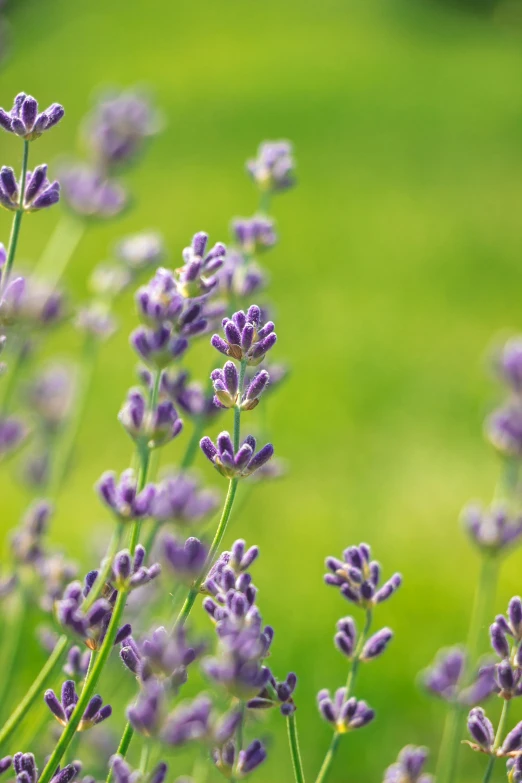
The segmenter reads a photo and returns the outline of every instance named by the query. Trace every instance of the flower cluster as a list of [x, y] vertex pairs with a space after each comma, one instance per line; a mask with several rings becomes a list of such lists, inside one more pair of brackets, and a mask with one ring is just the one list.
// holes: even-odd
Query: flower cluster
[[[44, 697], [45, 702], [51, 712], [60, 724], [64, 726], [68, 723], [78, 701], [78, 697], [75, 684], [73, 680], [68, 680], [63, 683], [61, 691], [61, 696], [60, 700], [52, 689], [47, 690]], [[111, 716], [112, 712], [112, 707], [108, 705], [103, 706], [103, 701], [100, 695], [95, 695], [90, 700], [82, 716], [78, 727], [78, 731], [84, 731], [102, 722]]]
[[343, 551], [343, 560], [333, 557], [328, 557], [325, 563], [330, 572], [323, 577], [326, 584], [339, 588], [343, 596], [348, 600], [358, 606], [365, 607], [370, 607], [380, 603], [391, 597], [401, 585], [402, 579], [400, 574], [396, 573], [381, 586], [381, 568], [379, 563], [371, 559], [371, 552], [368, 544], [361, 544], [357, 546], [352, 546]]

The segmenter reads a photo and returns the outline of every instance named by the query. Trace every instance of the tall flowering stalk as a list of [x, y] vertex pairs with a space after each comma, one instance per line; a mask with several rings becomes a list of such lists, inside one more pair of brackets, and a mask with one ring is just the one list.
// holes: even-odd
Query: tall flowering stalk
[[457, 770], [458, 754], [465, 709], [470, 704], [469, 695], [473, 693], [473, 682], [480, 679], [480, 670], [477, 676], [480, 641], [484, 626], [492, 610], [502, 561], [510, 554], [522, 538], [522, 524], [519, 481], [522, 451], [522, 342], [519, 337], [508, 341], [499, 354], [496, 360], [497, 375], [507, 388], [509, 396], [505, 404], [488, 416], [485, 426], [486, 435], [499, 454], [502, 461], [502, 472], [492, 505], [488, 510], [479, 504], [471, 504], [465, 508], [462, 517], [463, 525], [480, 554], [480, 568], [466, 645], [452, 693], [434, 687], [433, 691], [450, 703], [439, 753], [437, 779], [443, 783], [453, 783]]

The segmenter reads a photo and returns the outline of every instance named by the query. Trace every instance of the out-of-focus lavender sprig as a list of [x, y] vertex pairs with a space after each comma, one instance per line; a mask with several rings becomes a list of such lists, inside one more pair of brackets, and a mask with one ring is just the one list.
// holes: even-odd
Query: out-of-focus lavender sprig
[[400, 751], [397, 761], [387, 768], [384, 775], [383, 783], [432, 783], [433, 776], [424, 772], [424, 768], [428, 757], [428, 752], [427, 748], [408, 745]]

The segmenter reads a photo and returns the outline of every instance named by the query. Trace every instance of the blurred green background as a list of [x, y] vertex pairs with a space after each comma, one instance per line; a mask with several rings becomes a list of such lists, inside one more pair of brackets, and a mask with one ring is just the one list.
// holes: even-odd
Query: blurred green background
[[[376, 781], [406, 742], [438, 746], [445, 707], [419, 693], [415, 677], [441, 646], [465, 640], [479, 561], [458, 526], [459, 510], [470, 497], [490, 501], [499, 470], [497, 458], [483, 442], [482, 420], [499, 391], [484, 370], [484, 353], [493, 336], [522, 329], [522, 109], [520, 83], [522, 53], [517, 4], [497, 6], [484, 14], [420, 0], [372, 0], [175, 2], [27, 0], [8, 7], [13, 49], [0, 74], [0, 105], [9, 105], [15, 92], [27, 90], [45, 104], [58, 100], [66, 106], [66, 120], [31, 149], [35, 159], [51, 162], [75, 148], [78, 126], [98, 85], [150, 84], [167, 120], [165, 131], [154, 140], [142, 164], [126, 178], [137, 203], [125, 217], [89, 231], [69, 269], [67, 281], [74, 299], [86, 298], [86, 276], [119, 236], [152, 227], [164, 232], [174, 266], [195, 230], [208, 230], [213, 241], [226, 237], [231, 216], [253, 213], [257, 199], [242, 166], [263, 138], [290, 138], [295, 144], [300, 185], [272, 203], [282, 241], [266, 259], [271, 275], [270, 297], [276, 303], [279, 343], [274, 355], [291, 363], [292, 380], [268, 402], [269, 430], [278, 454], [291, 464], [287, 479], [258, 488], [232, 520], [228, 541], [240, 535], [261, 546], [262, 558], [255, 572], [264, 617], [277, 629], [272, 663], [279, 676], [293, 668], [299, 675], [298, 720], [308, 778], [315, 777], [330, 738], [330, 728], [319, 720], [314, 702], [317, 689], [342, 685], [347, 664], [331, 644], [336, 620], [351, 610], [338, 593], [322, 585], [323, 558], [359, 541], [370, 541], [387, 574], [400, 569], [406, 582], [398, 595], [379, 612], [378, 624], [393, 626], [397, 636], [385, 657], [363, 669], [356, 692], [377, 709], [378, 721], [343, 741], [331, 781]], [[76, 466], [59, 505], [51, 536], [89, 567], [94, 532], [110, 525], [91, 487], [103, 470], [125, 468], [132, 450], [115, 416], [135, 373], [127, 336], [136, 319], [130, 294], [119, 308], [121, 330], [104, 348], [81, 434]], [[259, 783], [292, 780], [283, 720], [274, 712], [266, 725], [277, 734], [267, 764], [255, 775]], [[19, 260], [37, 258], [60, 215], [58, 209], [24, 219]], [[2, 534], [16, 523], [27, 499], [5, 470], [0, 482]], [[521, 553], [514, 555], [503, 571], [496, 609], [520, 589]], [[19, 166], [20, 144], [5, 133], [0, 138], [2, 164]], [[465, 751], [460, 780], [475, 780], [483, 768], [483, 759]], [[28, 637], [20, 668], [28, 678], [42, 657]], [[74, 356], [81, 338], [62, 332], [50, 345]], [[217, 476], [201, 457], [198, 464], [205, 479], [224, 489]], [[169, 446], [164, 462], [176, 462], [187, 440]], [[0, 237], [7, 242], [11, 216], [0, 215]], [[213, 354], [203, 345], [200, 366], [205, 373]], [[516, 705], [511, 720], [522, 720], [522, 705]]]

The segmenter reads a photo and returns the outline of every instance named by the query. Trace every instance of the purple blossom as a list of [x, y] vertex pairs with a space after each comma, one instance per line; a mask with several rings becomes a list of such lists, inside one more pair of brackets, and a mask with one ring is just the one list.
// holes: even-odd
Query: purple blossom
[[487, 418], [485, 427], [487, 436], [494, 447], [502, 454], [508, 457], [518, 458], [522, 457], [522, 406], [512, 403], [510, 403], [495, 411]]
[[471, 504], [464, 509], [462, 516], [462, 521], [473, 542], [480, 548], [487, 551], [501, 551], [517, 543], [522, 536], [522, 517], [512, 515], [507, 508], [501, 505], [494, 505], [488, 510], [477, 504]]
[[77, 329], [99, 340], [105, 340], [112, 336], [116, 330], [117, 325], [115, 320], [104, 304], [98, 301], [94, 301], [83, 307], [79, 308], [74, 322]]
[[[218, 413], [213, 401], [213, 394], [207, 394], [201, 383], [189, 381], [189, 373], [184, 370], [175, 369], [162, 371], [160, 391], [172, 400], [184, 413], [192, 417], [204, 416], [206, 418], [210, 418]], [[150, 373], [146, 371], [147, 375], [145, 379], [148, 385]]]
[[288, 141], [265, 141], [259, 145], [257, 158], [247, 161], [247, 170], [261, 191], [276, 192], [286, 190], [295, 184], [293, 151], [292, 146]]
[[53, 289], [45, 281], [34, 278], [27, 278], [20, 277], [10, 280], [3, 293], [0, 302], [0, 323], [9, 326], [16, 326], [19, 331], [26, 328], [39, 331], [43, 328], [52, 327], [64, 317], [64, 299], [62, 293]]
[[275, 230], [274, 221], [263, 216], [255, 216], [251, 218], [236, 218], [232, 223], [232, 229], [235, 241], [240, 250], [248, 254], [254, 254], [259, 251], [273, 247], [277, 241], [277, 237]]
[[209, 293], [217, 284], [216, 272], [223, 266], [226, 248], [223, 243], [218, 242], [209, 251], [208, 246], [208, 234], [199, 231], [193, 238], [190, 246], [185, 248], [182, 253], [183, 265], [177, 272], [179, 290], [184, 297], [189, 298], [198, 297]]
[[271, 675], [268, 686], [255, 697], [247, 702], [248, 709], [264, 709], [279, 706], [281, 714], [286, 717], [293, 714], [296, 710], [296, 706], [293, 699], [293, 694], [297, 685], [297, 675], [291, 671], [283, 681], [277, 681], [275, 677]]
[[11, 533], [11, 551], [16, 562], [27, 565], [33, 564], [44, 557], [43, 539], [48, 531], [49, 521], [53, 512], [53, 507], [47, 500], [40, 500], [31, 504], [23, 515], [20, 525]]
[[69, 677], [80, 680], [84, 678], [88, 670], [92, 654], [90, 650], [82, 651], [80, 647], [75, 645], [69, 649], [66, 663], [63, 668], [63, 670]]
[[229, 408], [238, 407], [242, 410], [251, 410], [255, 408], [268, 385], [270, 378], [268, 372], [263, 369], [255, 374], [243, 393], [239, 396], [239, 376], [235, 364], [231, 361], [225, 362], [224, 369], [217, 369], [212, 372], [211, 377], [215, 394], [214, 401], [218, 407]]
[[479, 707], [475, 707], [469, 712], [467, 726], [469, 732], [476, 744], [472, 745], [473, 749], [479, 750], [488, 754], [492, 753], [495, 737], [493, 726], [491, 722], [487, 717], [484, 710]]
[[151, 410], [141, 390], [134, 388], [128, 392], [127, 400], [118, 414], [118, 419], [132, 438], [138, 443], [146, 444], [147, 448], [152, 449], [165, 445], [179, 435], [183, 427], [183, 421], [179, 418], [173, 403], [169, 400], [165, 400], [156, 404], [155, 408]]
[[498, 369], [501, 377], [516, 395], [522, 394], [522, 337], [516, 336], [507, 341], [503, 347], [498, 360]]
[[[115, 783], [137, 783], [142, 780], [142, 773], [138, 771], [133, 771], [126, 761], [120, 755], [116, 754], [111, 757], [109, 764], [112, 771]], [[147, 783], [164, 783], [168, 769], [168, 765], [164, 762], [159, 762], [147, 776]]]
[[494, 667], [489, 665], [482, 666], [473, 678], [470, 685], [464, 687], [463, 679], [466, 663], [466, 656], [464, 650], [458, 646], [439, 651], [433, 664], [423, 672], [421, 677], [424, 687], [432, 694], [446, 701], [453, 702], [457, 701], [464, 705], [471, 706], [479, 703], [490, 696], [497, 688], [494, 675]]
[[211, 343], [218, 351], [238, 361], [243, 361], [252, 366], [260, 364], [269, 350], [276, 344], [277, 337], [274, 331], [274, 322], [268, 321], [262, 325], [260, 308], [256, 305], [251, 305], [246, 313], [241, 310], [233, 314], [231, 319], [225, 318], [222, 323], [225, 339], [216, 334], [212, 336]]
[[175, 361], [180, 359], [188, 348], [188, 341], [186, 337], [178, 335], [174, 328], [166, 323], [162, 324], [154, 329], [143, 326], [138, 327], [131, 335], [130, 342], [134, 349], [145, 363], [152, 368], [162, 370]]
[[216, 510], [218, 499], [215, 491], [201, 489], [196, 479], [184, 472], [166, 476], [156, 487], [156, 493], [152, 505], [151, 515], [157, 522], [166, 523], [172, 523], [185, 527], [191, 527], [202, 520]]
[[70, 366], [63, 364], [49, 364], [40, 372], [29, 386], [27, 396], [32, 408], [42, 419], [47, 430], [54, 431], [68, 418], [74, 401], [75, 391], [75, 380]]
[[156, 678], [150, 678], [141, 689], [136, 703], [127, 709], [127, 718], [135, 730], [147, 737], [157, 735], [163, 725], [165, 704], [165, 693], [163, 685]]
[[141, 152], [146, 139], [154, 135], [159, 131], [161, 124], [158, 113], [152, 106], [148, 96], [133, 90], [109, 93], [101, 97], [88, 119], [86, 125], [87, 142], [93, 152], [98, 165], [104, 168], [111, 169], [132, 163]]
[[187, 668], [203, 653], [204, 645], [200, 644], [192, 645], [187, 642], [186, 631], [182, 628], [176, 628], [171, 634], [162, 626], [157, 628], [137, 643], [130, 637], [123, 643], [120, 655], [123, 662], [142, 682], [147, 682], [152, 678], [159, 679], [170, 688], [177, 689], [187, 681]]
[[139, 543], [136, 547], [133, 556], [128, 549], [121, 550], [115, 557], [112, 568], [112, 572], [111, 581], [118, 590], [123, 589], [130, 591], [143, 586], [159, 576], [161, 568], [159, 564], [155, 563], [149, 566], [144, 565], [146, 554], [145, 548]]
[[168, 567], [173, 573], [176, 579], [184, 584], [191, 585], [201, 572], [206, 562], [208, 551], [207, 547], [199, 540], [193, 537], [189, 537], [186, 541], [181, 541], [173, 536], [167, 535], [162, 538], [162, 548], [164, 559]]
[[[19, 752], [10, 757], [6, 757], [0, 761], [0, 774], [8, 769], [12, 763], [16, 776], [16, 783], [37, 783], [39, 776], [33, 753], [25, 753]], [[77, 777], [81, 770], [82, 766], [79, 761], [75, 761], [61, 769], [59, 766], [51, 779], [50, 783], [69, 783]]]
[[[338, 650], [349, 659], [353, 659], [357, 640], [357, 630], [353, 618], [349, 617], [345, 617], [338, 621], [337, 626], [337, 632], [334, 638], [334, 642]], [[386, 649], [393, 637], [393, 632], [388, 628], [384, 628], [375, 633], [366, 641], [360, 654], [360, 661], [368, 661], [381, 655]]]
[[227, 478], [244, 478], [249, 476], [270, 460], [274, 452], [273, 444], [268, 443], [256, 453], [256, 440], [251, 434], [246, 437], [239, 449], [235, 452], [229, 433], [225, 431], [218, 435], [215, 445], [208, 436], [201, 439], [200, 446], [205, 455], [218, 471], [222, 475]]
[[424, 773], [424, 769], [428, 756], [428, 752], [427, 748], [408, 745], [400, 751], [397, 761], [386, 769], [384, 777], [383, 783], [430, 783], [433, 779], [431, 775]]
[[372, 721], [375, 715], [374, 711], [363, 701], [358, 701], [355, 697], [347, 698], [347, 689], [344, 687], [337, 689], [333, 698], [330, 696], [330, 692], [326, 688], [320, 691], [317, 698], [319, 711], [324, 720], [334, 725], [337, 732], [343, 734], [355, 729], [363, 727]]
[[24, 422], [17, 417], [11, 416], [6, 417], [0, 417], [0, 458], [9, 456], [21, 446], [28, 434], [28, 429]]
[[46, 131], [58, 124], [64, 115], [64, 107], [57, 103], [53, 103], [45, 110], [39, 113], [37, 101], [31, 96], [20, 92], [15, 98], [13, 108], [8, 112], [0, 107], [0, 126], [5, 130], [23, 138], [28, 141], [32, 141], [38, 138]]
[[152, 505], [156, 492], [155, 485], [147, 484], [141, 491], [137, 491], [137, 480], [133, 470], [129, 469], [122, 473], [118, 481], [115, 471], [106, 471], [97, 483], [96, 488], [101, 499], [121, 521], [130, 521], [150, 516]]
[[362, 607], [367, 607], [375, 605], [387, 599], [396, 592], [402, 582], [402, 576], [397, 572], [380, 587], [381, 575], [381, 568], [379, 563], [371, 559], [370, 547], [365, 543], [358, 546], [352, 546], [343, 551], [343, 561], [333, 557], [326, 558], [326, 566], [331, 573], [326, 574], [324, 578], [326, 584], [339, 588], [344, 597], [351, 602]]
[[43, 164], [36, 167], [32, 172], [28, 171], [26, 176], [25, 191], [22, 205], [20, 201], [21, 185], [16, 179], [13, 169], [5, 166], [0, 169], [0, 205], [9, 210], [15, 211], [21, 208], [26, 212], [32, 212], [51, 207], [60, 200], [60, 184], [56, 180], [51, 183], [47, 177], [47, 165]]
[[[78, 697], [75, 684], [73, 680], [68, 680], [63, 683], [61, 693], [61, 699], [57, 697], [54, 691], [50, 689], [45, 692], [44, 699], [48, 707], [54, 716], [62, 726], [66, 726], [69, 721], [78, 701]], [[78, 731], [84, 731], [100, 723], [108, 718], [112, 713], [112, 707], [109, 705], [103, 706], [103, 701], [100, 695], [95, 695], [90, 700], [78, 725]]]
[[218, 284], [218, 290], [232, 300], [236, 298], [245, 299], [252, 297], [266, 287], [267, 281], [267, 274], [253, 261], [247, 260], [241, 252], [229, 249], [225, 257], [224, 264], [217, 274]]
[[103, 176], [95, 169], [85, 164], [74, 164], [62, 170], [60, 178], [63, 190], [64, 199], [69, 209], [82, 218], [105, 219], [110, 219], [121, 213], [127, 204], [128, 198], [126, 191], [120, 184]]

